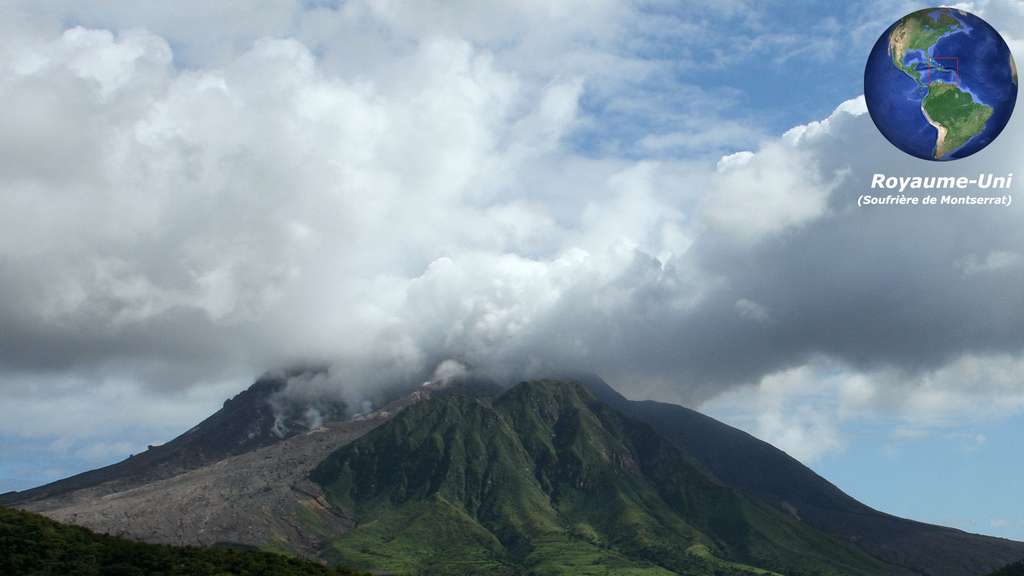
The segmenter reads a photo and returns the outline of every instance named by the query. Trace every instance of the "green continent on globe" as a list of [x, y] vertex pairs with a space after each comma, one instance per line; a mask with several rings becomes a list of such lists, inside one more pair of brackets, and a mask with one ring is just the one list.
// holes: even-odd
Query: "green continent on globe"
[[889, 36], [889, 53], [894, 65], [902, 71], [912, 77], [916, 82], [921, 83], [921, 74], [913, 64], [907, 66], [904, 62], [907, 52], [914, 50], [921, 51], [925, 58], [931, 58], [928, 54], [929, 49], [947, 34], [963, 29], [961, 23], [949, 13], [947, 9], [939, 9], [938, 17], [934, 18], [929, 11], [924, 10], [912, 13], [901, 20], [894, 26]]
[[865, 100], [873, 121], [888, 141], [902, 151], [921, 159], [945, 161], [968, 157], [991, 144], [1007, 125], [1018, 95], [1018, 76], [1012, 52], [998, 32], [982, 19], [964, 10], [947, 7], [923, 8], [902, 17], [884, 31], [873, 47], [864, 73]]
[[935, 127], [938, 132], [933, 156], [939, 160], [948, 153], [957, 149], [973, 137], [981, 132], [993, 111], [992, 107], [975, 102], [971, 94], [960, 89], [953, 84], [934, 82], [928, 87], [928, 93], [922, 103], [922, 109], [929, 123]]

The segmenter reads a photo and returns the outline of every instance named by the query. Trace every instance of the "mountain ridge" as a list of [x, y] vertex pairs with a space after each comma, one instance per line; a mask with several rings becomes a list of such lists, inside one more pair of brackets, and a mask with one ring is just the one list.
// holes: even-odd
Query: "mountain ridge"
[[[418, 386], [373, 412], [354, 417], [338, 412], [313, 430], [297, 426], [290, 435], [266, 437], [264, 442], [170, 474], [166, 467], [86, 484], [63, 481], [21, 493], [17, 505], [64, 521], [152, 542], [208, 545], [230, 542], [340, 562], [358, 556], [348, 544], [337, 546], [337, 540], [355, 532], [373, 506], [393, 523], [379, 522], [381, 531], [400, 530], [442, 510], [442, 522], [475, 544], [465, 549], [467, 561], [501, 566], [509, 573], [521, 573], [540, 532], [519, 532], [519, 540], [528, 546], [517, 551], [515, 529], [495, 530], [483, 495], [473, 500], [415, 483], [421, 490], [401, 514], [369, 496], [348, 503], [309, 476], [333, 455], [389, 428], [392, 441], [418, 433], [414, 425], [395, 436], [394, 428], [424, 408], [424, 399], [462, 404], [463, 415], [476, 414], [465, 430], [451, 425], [435, 451], [410, 451], [397, 460], [437, 467], [442, 447], [469, 440], [488, 417], [492, 419], [488, 441], [501, 437], [529, 475], [518, 480], [531, 509], [550, 508], [540, 526], [561, 525], [566, 517], [583, 519], [550, 533], [542, 548], [566, 551], [566, 538], [600, 543], [573, 558], [603, 561], [634, 574], [672, 574], [669, 569], [636, 554], [645, 547], [619, 539], [613, 547], [608, 535], [615, 532], [588, 514], [618, 500], [591, 497], [588, 492], [593, 486], [616, 486], [605, 494], [631, 494], [619, 510], [642, 511], [638, 518], [663, 531], [644, 545], [662, 542], [661, 556], [679, 555], [664, 545], [668, 534], [687, 535], [670, 541], [689, 541], [678, 561], [742, 572], [745, 561], [780, 566], [762, 552], [774, 546], [784, 558], [790, 548], [812, 544], [886, 566], [859, 574], [977, 576], [1024, 557], [1024, 544], [895, 518], [861, 504], [783, 452], [739, 430], [684, 407], [649, 401], [630, 401], [597, 376], [574, 373], [546, 394], [531, 394], [515, 400], [524, 388], [501, 389], [492, 381], [464, 378]], [[703, 481], [709, 493], [721, 489], [733, 494], [733, 517], [752, 525], [756, 543], [765, 526], [787, 527], [767, 533], [797, 533], [797, 542], [773, 543], [756, 554], [717, 534], [720, 530], [693, 520], [678, 502], [671, 504], [666, 487], [686, 482], [664, 479], [682, 471]], [[209, 418], [195, 428], [236, 438], [257, 419], [262, 430], [270, 422], [263, 411], [284, 380], [278, 372], [278, 385], [262, 379], [222, 407], [220, 419]], [[573, 429], [590, 443], [556, 446], [546, 434], [568, 439]], [[486, 478], [487, 451], [479, 452], [467, 468]], [[660, 459], [642, 451], [661, 451], [663, 462], [673, 462], [661, 478], [650, 463]], [[430, 528], [420, 525], [424, 542], [433, 537]], [[601, 450], [610, 457], [594, 465]], [[632, 471], [617, 479], [614, 475], [625, 467]], [[568, 408], [573, 418], [557, 417]], [[379, 535], [362, 539], [366, 547]], [[515, 519], [515, 510], [500, 513]], [[193, 437], [191, 430], [178, 438]]]
[[[856, 544], [874, 556], [918, 574], [959, 576], [984, 573], [1024, 557], [1024, 543], [1001, 538], [968, 533], [957, 529], [932, 525], [880, 512], [854, 499], [833, 484], [781, 450], [746, 433], [691, 409], [661, 402], [628, 400], [599, 378], [591, 376], [586, 382], [604, 400], [624, 413], [648, 422], [668, 438], [690, 451], [723, 481], [779, 508], [791, 511], [813, 526]], [[761, 472], [750, 474], [751, 467]]]
[[[11, 492], [0, 495], [0, 505], [22, 505], [101, 485], [113, 492], [147, 482], [155, 482], [269, 445], [310, 429], [302, 423], [303, 413], [289, 414], [286, 406], [275, 406], [272, 400], [283, 391], [291, 378], [311, 378], [324, 373], [326, 368], [302, 366], [265, 373], [249, 387], [223, 403], [222, 407], [213, 414], [167, 443], [150, 447], [144, 452], [132, 455], [122, 461], [27, 490]], [[348, 407], [341, 401], [325, 401], [318, 403], [330, 419], [342, 418]]]
[[550, 574], [596, 574], [613, 564], [618, 570], [676, 574], [749, 574], [768, 567], [790, 574], [876, 574], [884, 565], [853, 548], [802, 527], [797, 522], [741, 496], [706, 473], [692, 460], [642, 423], [630, 420], [605, 406], [580, 384], [545, 380], [519, 384], [489, 402], [455, 395], [414, 405], [389, 422], [332, 454], [313, 471], [310, 478], [322, 486], [331, 504], [352, 514], [355, 528], [331, 543], [337, 561], [357, 558], [354, 568], [369, 569], [374, 563], [402, 573], [461, 573], [465, 550], [454, 568], [447, 558], [423, 558], [406, 550], [440, 546], [429, 533], [408, 529], [401, 520], [445, 526], [444, 543], [477, 553], [473, 569], [513, 573]]

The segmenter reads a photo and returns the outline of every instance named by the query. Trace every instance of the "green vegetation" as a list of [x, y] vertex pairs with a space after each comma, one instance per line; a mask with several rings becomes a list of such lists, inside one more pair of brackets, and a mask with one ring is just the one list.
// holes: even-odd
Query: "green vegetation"
[[[913, 65], [909, 66], [904, 64], [904, 59], [909, 51], [920, 50], [928, 59], [928, 50], [944, 36], [961, 28], [960, 22], [950, 14], [948, 8], [920, 10], [907, 16], [898, 23], [890, 33], [889, 44], [889, 53], [895, 66], [913, 78], [916, 82], [921, 83], [921, 75]], [[938, 11], [937, 17], [932, 16]]]
[[814, 530], [787, 514], [754, 502], [719, 483], [695, 461], [644, 424], [628, 420], [596, 401], [585, 389], [573, 383], [544, 381], [521, 384], [491, 401], [454, 393], [410, 406], [391, 421], [331, 455], [311, 475], [323, 487], [331, 504], [356, 515], [356, 529], [334, 540], [326, 554], [328, 560], [362, 569], [384, 570], [406, 574], [494, 574], [671, 576], [676, 575], [873, 575], [886, 572], [886, 567], [850, 546]]
[[778, 573], [756, 568], [753, 568], [726, 561], [716, 558], [706, 546], [698, 544], [687, 549], [687, 552], [694, 556], [702, 558], [708, 561], [713, 565], [722, 570], [744, 573], [760, 576], [783, 576]]
[[991, 107], [975, 102], [971, 94], [962, 90], [951, 84], [941, 83], [933, 83], [929, 88], [928, 94], [923, 101], [922, 107], [930, 123], [936, 126], [939, 132], [935, 148], [935, 158], [940, 158], [957, 149], [983, 130], [985, 124], [994, 111]]
[[273, 553], [222, 548], [200, 548], [145, 544], [105, 535], [100, 535], [79, 527], [60, 524], [41, 516], [0, 507], [0, 574], [24, 576], [176, 576], [232, 575], [259, 576], [340, 576], [357, 574], [344, 568], [328, 568], [315, 563], [290, 558]]
[[1024, 576], [1024, 561], [1020, 561], [1002, 568], [989, 575], [990, 576]]

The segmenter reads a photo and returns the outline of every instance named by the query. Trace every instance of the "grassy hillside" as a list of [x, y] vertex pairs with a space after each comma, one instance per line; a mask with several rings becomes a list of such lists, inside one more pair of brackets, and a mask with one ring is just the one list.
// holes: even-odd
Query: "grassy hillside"
[[565, 382], [545, 381], [520, 384], [492, 401], [453, 394], [409, 407], [392, 421], [333, 454], [316, 469], [311, 478], [323, 486], [332, 504], [355, 515], [357, 528], [332, 542], [327, 558], [361, 568], [423, 574], [504, 574], [741, 575], [759, 574], [874, 575], [889, 573], [888, 567], [770, 507], [753, 502], [719, 482], [692, 459], [646, 425], [625, 418], [600, 403], [581, 386]]
[[94, 533], [83, 528], [59, 524], [41, 516], [0, 507], [0, 574], [24, 576], [214, 576], [240, 575], [250, 576], [343, 576], [357, 573], [341, 568], [327, 568], [315, 563], [297, 560], [271, 553], [217, 548], [209, 549], [146, 544]]

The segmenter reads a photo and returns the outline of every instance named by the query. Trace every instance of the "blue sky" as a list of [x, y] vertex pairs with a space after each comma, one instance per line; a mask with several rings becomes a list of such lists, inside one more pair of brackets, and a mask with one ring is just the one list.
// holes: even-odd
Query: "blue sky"
[[[721, 116], [723, 122], [740, 122], [749, 132], [700, 150], [667, 148], [662, 154], [716, 154], [729, 146], [756, 145], [759, 139], [778, 135], [794, 126], [829, 116], [837, 104], [863, 92], [863, 70], [867, 53], [881, 32], [912, 3], [828, 3], [824, 2], [723, 3], [719, 8], [703, 9], [695, 19], [693, 6], [684, 3], [646, 2], [630, 28], [630, 39], [620, 48], [626, 53], [659, 64], [657, 71], [609, 94], [584, 94], [583, 108], [601, 119], [592, 131], [584, 131], [581, 146], [606, 151], [611, 146], [620, 151], [643, 137], [690, 129], [685, 121], [696, 115]], [[644, 114], [624, 114], [614, 106], [618, 98], [628, 97], [635, 92], [636, 98], [655, 105]], [[631, 150], [638, 158], [651, 154], [651, 149]], [[700, 33], [706, 29], [721, 32], [714, 35]]]
[[878, 509], [900, 516], [1016, 539], [1024, 538], [1024, 526], [1020, 512], [1023, 501], [1019, 493], [1019, 480], [1024, 474], [1024, 462], [1012, 456], [1024, 431], [1024, 418], [1018, 415], [975, 426], [954, 427], [926, 438], [901, 440], [893, 439], [889, 425], [857, 427], [849, 433], [855, 439], [843, 452], [825, 457], [814, 466], [815, 470], [856, 498]]
[[[655, 151], [654, 156], [679, 156], [722, 153], [722, 148], [755, 148], [761, 139], [778, 135], [794, 126], [827, 117], [838, 103], [862, 93], [865, 57], [880, 33], [900, 15], [929, 4], [852, 2], [839, 5], [816, 2], [786, 2], [755, 11], [742, 10], [707, 16], [715, 28], [727, 27], [735, 33], [683, 43], [669, 34], [640, 34], [632, 49], [643, 57], [666, 62], [666, 71], [639, 87], [640, 97], [669, 101], [695, 84], [704, 96], [722, 103], [711, 113], [729, 121], [738, 121], [750, 130], [709, 149], [672, 148]], [[1024, 430], [1024, 416], [1018, 412], [952, 422], [907, 434], [902, 419], [884, 416], [842, 423], [842, 444], [814, 459], [805, 459], [815, 470], [861, 501], [892, 514], [1010, 538], [1024, 539], [1024, 496], [1019, 493], [1019, 478], [1024, 477], [1024, 460], [1010, 456]], [[601, 153], [613, 141], [615, 148], [640, 157], [650, 156], [652, 150], [629, 148], [652, 134], [667, 134], [678, 128], [669, 114], [691, 115], [686, 100], [659, 108], [650, 116], [619, 115], [608, 111], [604, 99], [584, 97], [584, 109], [603, 120], [580, 138], [581, 148]], [[709, 413], [756, 434], [760, 431], [749, 412], [713, 402]], [[650, 15], [689, 22], [688, 8], [669, 4], [651, 9]], [[696, 62], [684, 66], [673, 66], [678, 57]], [[917, 161], [907, 158], [905, 164], [913, 167]]]
[[[884, 418], [848, 421], [840, 425], [842, 440], [841, 445], [812, 459], [803, 458], [811, 468], [855, 498], [877, 509], [899, 516], [1018, 540], [1024, 537], [1024, 518], [1021, 514], [1024, 498], [1019, 493], [1019, 479], [1024, 472], [1024, 462], [1012, 456], [1024, 430], [1024, 417], [1019, 414], [947, 425], [908, 433], [900, 419]], [[715, 405], [708, 413], [758, 436], [758, 426], [752, 414], [727, 406]]]
[[[577, 366], [600, 373], [631, 397], [656, 397], [696, 406], [785, 449], [863, 502], [898, 515], [1024, 540], [1024, 499], [1014, 481], [1024, 472], [1014, 444], [1024, 431], [1024, 319], [1019, 317], [1024, 239], [1019, 212], [858, 212], [850, 204], [875, 171], [907, 175], [1019, 171], [1020, 118], [993, 147], [955, 166], [935, 166], [897, 153], [874, 129], [859, 99], [867, 51], [892, 20], [924, 4], [909, 2], [666, 2], [503, 3], [297, 2], [278, 0], [254, 10], [170, 10], [157, 3], [20, 3], [0, 26], [0, 77], [11, 105], [0, 112], [0, 128], [24, 136], [0, 157], [0, 282], [0, 321], [9, 328], [0, 341], [0, 490], [24, 488], [121, 459], [186, 430], [267, 369], [298, 358], [328, 358], [338, 366], [345, 394], [357, 398], [382, 380], [422, 374], [449, 357], [503, 375], [518, 367]], [[1002, 29], [1019, 56], [1024, 10], [1014, 2], [993, 0], [971, 6]]]

